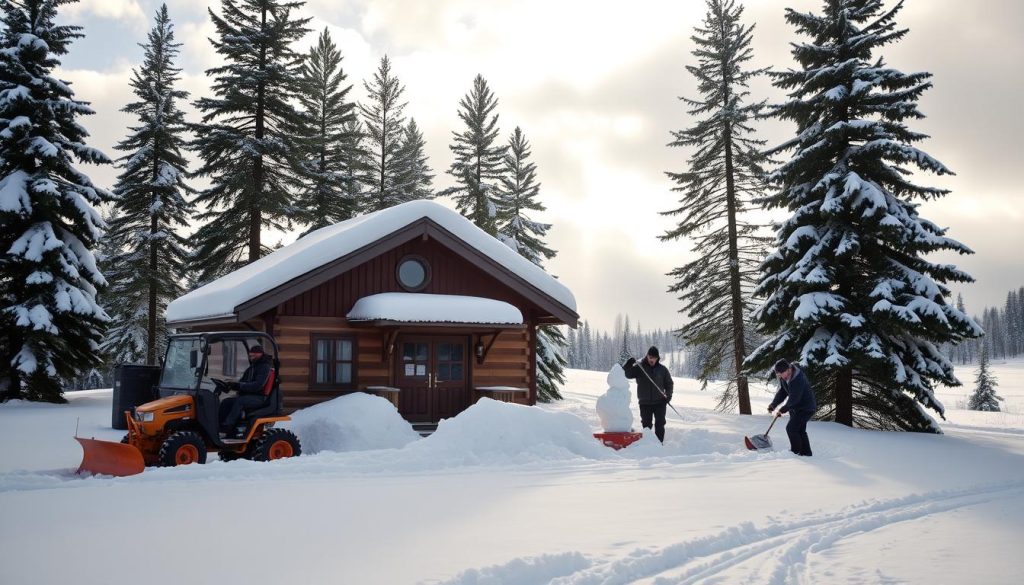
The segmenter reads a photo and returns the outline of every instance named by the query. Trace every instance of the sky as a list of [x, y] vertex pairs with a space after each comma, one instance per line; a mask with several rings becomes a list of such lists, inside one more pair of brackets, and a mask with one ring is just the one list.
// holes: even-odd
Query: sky
[[[634, 0], [625, 11], [621, 2], [558, 0], [481, 1], [309, 0], [300, 12], [314, 19], [300, 49], [311, 47], [321, 29], [328, 28], [344, 57], [343, 65], [355, 99], [364, 99], [363, 81], [371, 77], [385, 53], [405, 90], [406, 114], [420, 125], [438, 189], [450, 185], [451, 134], [464, 128], [457, 116], [458, 101], [470, 91], [474, 76], [482, 74], [497, 98], [502, 142], [519, 126], [530, 142], [546, 211], [535, 218], [552, 224], [547, 243], [559, 254], [545, 266], [575, 293], [580, 316], [599, 329], [610, 330], [619, 314], [645, 329], [676, 328], [684, 322], [681, 303], [670, 293], [668, 271], [693, 259], [690, 241], [661, 242], [658, 238], [675, 224], [659, 213], [679, 206], [666, 171], [684, 171], [689, 152], [668, 147], [672, 132], [693, 126], [680, 96], [697, 97], [694, 81], [684, 67], [694, 63], [692, 33], [705, 17], [704, 1]], [[971, 256], [934, 254], [931, 260], [956, 264], [978, 279], [975, 284], [954, 286], [972, 313], [1005, 303], [1007, 291], [1024, 286], [1024, 212], [1014, 171], [1024, 165], [1017, 138], [1024, 133], [1024, 118], [1017, 113], [1022, 81], [1003, 64], [1024, 62], [1024, 4], [1009, 0], [965, 4], [956, 0], [908, 0], [897, 22], [911, 31], [902, 41], [880, 52], [889, 65], [905, 71], [931, 71], [935, 87], [924, 95], [919, 108], [928, 117], [911, 127], [932, 136], [919, 146], [957, 173], [947, 177], [919, 176], [918, 183], [952, 190], [946, 198], [921, 204], [921, 216], [949, 229], [948, 234], [977, 252]], [[97, 146], [113, 157], [121, 155], [112, 148], [133, 120], [119, 110], [133, 98], [127, 81], [142, 57], [142, 48], [159, 0], [85, 0], [63, 10], [65, 22], [83, 25], [86, 37], [77, 41], [63, 61], [60, 77], [71, 82], [78, 98], [91, 102], [96, 114], [82, 121]], [[209, 94], [205, 70], [221, 63], [207, 39], [215, 34], [205, 6], [219, 10], [220, 2], [166, 0], [181, 48], [182, 87], [195, 98]], [[784, 8], [819, 12], [821, 0], [747, 0], [744, 22], [755, 24], [752, 67], [792, 68], [790, 43], [803, 41], [784, 20]], [[758, 134], [772, 146], [792, 137], [794, 125], [769, 120], [758, 126]], [[784, 95], [765, 79], [751, 86], [753, 97], [777, 103]], [[110, 187], [117, 176], [114, 168], [87, 169], [98, 184]], [[297, 237], [299, 230], [274, 236], [286, 245]]]

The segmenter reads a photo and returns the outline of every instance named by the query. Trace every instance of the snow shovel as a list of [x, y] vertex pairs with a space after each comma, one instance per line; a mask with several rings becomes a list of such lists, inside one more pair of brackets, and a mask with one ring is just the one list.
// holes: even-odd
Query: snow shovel
[[75, 436], [75, 438], [81, 445], [83, 449], [83, 459], [76, 473], [80, 474], [84, 472], [116, 476], [127, 476], [142, 473], [145, 467], [144, 459], [141, 452], [130, 444], [118, 443]]
[[768, 435], [775, 422], [780, 418], [781, 414], [776, 414], [766, 432], [762, 435], [755, 435], [751, 437], [744, 437], [745, 444], [748, 450], [753, 450], [768, 449], [772, 448], [772, 443]]

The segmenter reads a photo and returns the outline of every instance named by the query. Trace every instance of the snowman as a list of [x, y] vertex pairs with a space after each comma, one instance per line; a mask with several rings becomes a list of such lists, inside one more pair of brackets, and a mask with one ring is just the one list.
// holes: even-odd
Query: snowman
[[614, 364], [607, 377], [608, 390], [596, 401], [596, 409], [603, 428], [606, 433], [632, 432], [633, 413], [630, 407], [632, 397], [629, 383], [620, 365]]

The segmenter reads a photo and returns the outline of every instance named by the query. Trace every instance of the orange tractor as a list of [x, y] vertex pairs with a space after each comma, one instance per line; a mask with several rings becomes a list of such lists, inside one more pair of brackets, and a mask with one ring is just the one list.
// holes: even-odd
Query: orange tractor
[[[301, 455], [301, 445], [295, 434], [289, 430], [275, 427], [276, 423], [291, 420], [283, 415], [279, 373], [280, 366], [278, 345], [271, 336], [260, 332], [218, 332], [171, 335], [161, 369], [157, 389], [161, 397], [125, 412], [129, 431], [120, 443], [76, 437], [83, 447], [84, 457], [78, 471], [123, 476], [141, 473], [145, 466], [171, 466], [195, 463], [205, 463], [209, 452], [218, 452], [221, 460], [247, 459], [265, 461]], [[236, 381], [248, 365], [248, 348], [260, 344], [268, 354], [272, 351], [273, 366], [263, 389], [264, 405], [245, 413], [239, 424], [240, 439], [223, 438], [220, 433], [220, 423], [230, 404], [220, 396], [230, 392], [230, 382]], [[210, 377], [211, 369], [222, 377]]]

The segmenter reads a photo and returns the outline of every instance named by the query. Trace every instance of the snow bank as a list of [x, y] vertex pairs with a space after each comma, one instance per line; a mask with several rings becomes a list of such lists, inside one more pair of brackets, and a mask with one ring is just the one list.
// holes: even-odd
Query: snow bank
[[454, 418], [441, 421], [436, 432], [425, 441], [409, 445], [408, 449], [433, 459], [440, 464], [457, 465], [470, 465], [500, 463], [519, 463], [584, 458], [599, 459], [611, 457], [613, 452], [599, 443], [593, 436], [594, 429], [582, 419], [569, 413], [555, 412], [484, 398]]
[[297, 411], [291, 415], [292, 421], [284, 425], [292, 430], [299, 436], [304, 454], [314, 454], [323, 451], [343, 452], [395, 448], [401, 448], [421, 438], [400, 415], [394, 405], [382, 397], [361, 393], [356, 393], [344, 396]]

